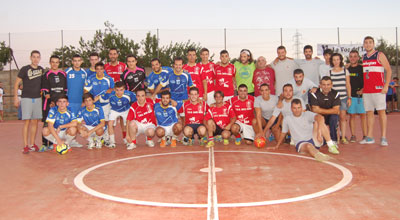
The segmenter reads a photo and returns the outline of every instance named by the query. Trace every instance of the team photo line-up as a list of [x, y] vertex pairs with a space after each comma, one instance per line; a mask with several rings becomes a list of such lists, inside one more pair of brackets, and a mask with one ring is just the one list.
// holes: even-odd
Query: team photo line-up
[[[127, 55], [126, 64], [118, 60], [118, 49], [112, 48], [108, 52], [109, 62], [103, 65], [98, 53], [90, 54], [90, 68], [86, 69], [81, 68], [82, 58], [77, 54], [72, 57], [72, 66], [64, 70], [59, 69], [60, 58], [54, 55], [50, 57], [50, 69], [46, 71], [38, 65], [41, 58], [40, 52], [35, 50], [30, 53], [31, 64], [21, 68], [14, 85], [14, 106], [21, 109], [21, 117], [24, 122], [23, 133], [24, 153], [35, 151], [41, 152], [52, 149], [56, 146], [83, 147], [76, 139], [77, 134], [88, 140], [87, 148], [116, 148], [115, 127], [119, 123], [121, 127], [123, 141], [128, 151], [138, 146], [137, 135], [145, 134], [145, 146], [155, 147], [154, 137], [156, 136], [160, 147], [176, 147], [178, 141], [185, 145], [194, 145], [196, 135], [200, 146], [213, 147], [216, 141], [228, 145], [231, 138], [237, 146], [243, 143], [250, 145], [256, 140], [277, 140], [275, 145], [270, 144], [267, 149], [277, 149], [284, 141], [296, 147], [297, 152], [307, 153], [321, 161], [329, 160], [329, 156], [319, 151], [320, 147], [327, 145], [330, 154], [339, 154], [338, 145], [357, 141], [361, 144], [374, 144], [373, 130], [374, 126], [374, 110], [378, 113], [381, 133], [380, 146], [388, 146], [386, 135], [387, 122], [386, 113], [386, 93], [394, 95], [398, 79], [391, 80], [392, 72], [386, 56], [381, 52], [375, 50], [375, 43], [373, 37], [367, 36], [362, 43], [366, 51], [360, 63], [360, 54], [355, 49], [349, 53], [349, 64], [344, 64], [344, 56], [329, 49], [324, 50], [324, 61], [312, 56], [313, 48], [308, 44], [303, 50], [305, 59], [293, 59], [286, 56], [286, 50], [284, 46], [277, 47], [277, 58], [267, 65], [266, 59], [261, 56], [255, 62], [249, 49], [241, 49], [239, 59], [231, 65], [228, 51], [224, 50], [220, 51], [220, 60], [215, 64], [209, 61], [209, 50], [205, 48], [200, 50], [201, 62], [196, 64], [196, 49], [188, 49], [187, 54], [188, 63], [186, 65], [181, 57], [175, 57], [171, 67], [163, 66], [158, 58], [151, 59], [152, 72], [146, 77], [145, 69], [137, 66], [137, 56]], [[42, 144], [40, 148], [34, 143], [40, 118], [44, 123], [42, 133]], [[358, 114], [361, 119], [363, 139], [355, 137], [355, 119]], [[347, 114], [350, 115], [350, 140], [346, 138]], [[22, 90], [21, 98], [18, 97], [18, 89]]]

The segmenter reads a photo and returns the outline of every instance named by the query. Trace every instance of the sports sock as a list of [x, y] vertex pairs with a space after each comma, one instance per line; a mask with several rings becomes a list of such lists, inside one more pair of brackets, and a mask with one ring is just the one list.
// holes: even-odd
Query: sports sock
[[214, 136], [209, 136], [208, 140], [210, 141], [214, 141]]
[[328, 141], [327, 142], [328, 147], [333, 147], [335, 145], [332, 140]]
[[131, 141], [133, 142], [131, 143], [136, 144], [136, 139]]
[[147, 137], [146, 135], [146, 140], [148, 140], [148, 141], [153, 139], [151, 137]]
[[241, 138], [241, 135], [239, 134], [234, 137], [238, 138]]
[[123, 138], [127, 138], [126, 137], [127, 132], [122, 132], [123, 134]]
[[115, 135], [114, 134], [109, 136], [110, 143], [116, 144], [115, 143]]

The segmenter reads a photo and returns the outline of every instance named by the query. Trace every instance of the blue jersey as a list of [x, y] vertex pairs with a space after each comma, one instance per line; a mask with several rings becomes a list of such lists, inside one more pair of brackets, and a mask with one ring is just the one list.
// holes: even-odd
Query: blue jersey
[[[57, 106], [50, 108], [46, 121], [47, 122], [51, 122], [56, 130], [59, 126], [67, 124], [77, 119], [75, 115], [71, 110], [70, 108], [66, 108], [68, 109], [64, 112], [61, 112], [59, 111]], [[60, 130], [66, 130], [66, 128], [64, 128]]]
[[191, 78], [190, 74], [184, 72], [180, 74], [176, 74], [174, 71], [174, 73], [170, 75], [169, 79], [166, 84], [170, 89], [171, 94], [171, 98], [176, 101], [180, 101], [189, 99], [188, 98], [188, 87], [192, 87], [194, 85]]
[[125, 90], [123, 95], [120, 97], [118, 97], [114, 91], [111, 93], [105, 94], [101, 96], [101, 99], [104, 100], [109, 100], [109, 102], [111, 106], [111, 110], [118, 112], [124, 112], [130, 109], [131, 103], [136, 102], [136, 97], [135, 93], [131, 92], [132, 91]]
[[[101, 78], [99, 78], [95, 75], [88, 79], [84, 89], [89, 92], [94, 96], [100, 96], [106, 93], [108, 89], [114, 88], [114, 82], [112, 78], [107, 76], [105, 76]], [[97, 107], [98, 106], [103, 106], [108, 104], [110, 102], [107, 100], [100, 100], [95, 103]]]
[[[91, 77], [96, 75], [96, 71], [91, 69], [92, 68], [88, 68], [84, 71], [86, 71], [88, 75], [87, 76], [88, 79], [91, 78]], [[110, 77], [105, 70], [104, 71], [104, 75], [109, 76]]]
[[[150, 75], [146, 77], [146, 82], [148, 86], [148, 89], [152, 89], [153, 90], [161, 83], [163, 87], [161, 88], [163, 89], [167, 88], [166, 87], [165, 83], [168, 81], [169, 75], [173, 73], [173, 72], [172, 68], [168, 67], [162, 67], [160, 73], [155, 73], [154, 71], [149, 74]], [[161, 96], [162, 95], [158, 94], [158, 98], [161, 98]]]
[[77, 119], [79, 123], [82, 123], [83, 120], [86, 124], [87, 125], [95, 127], [96, 126], [105, 120], [103, 109], [100, 107], [96, 107], [92, 110], [88, 110], [86, 107], [82, 107], [84, 108], [81, 108], [77, 116]]
[[154, 106], [154, 110], [157, 121], [157, 124], [161, 126], [170, 126], [178, 122], [177, 112], [176, 108], [171, 105], [168, 105], [170, 106], [164, 108], [161, 104], [162, 103], [156, 103]]
[[87, 78], [87, 74], [85, 70], [81, 68], [79, 71], [74, 70], [71, 66], [70, 68], [66, 69], [67, 79], [67, 86], [68, 92], [67, 90], [68, 101], [71, 103], [82, 103], [82, 97], [84, 92], [83, 90]]

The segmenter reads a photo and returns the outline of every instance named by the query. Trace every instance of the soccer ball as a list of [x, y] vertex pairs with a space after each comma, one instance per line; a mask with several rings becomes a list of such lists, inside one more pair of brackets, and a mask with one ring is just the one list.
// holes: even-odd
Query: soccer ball
[[254, 141], [254, 145], [258, 148], [262, 148], [266, 146], [266, 139], [264, 137], [260, 137], [258, 138]]
[[66, 154], [69, 150], [69, 146], [65, 144], [61, 144], [63, 145], [57, 145], [56, 148], [56, 152], [61, 155], [62, 155]]

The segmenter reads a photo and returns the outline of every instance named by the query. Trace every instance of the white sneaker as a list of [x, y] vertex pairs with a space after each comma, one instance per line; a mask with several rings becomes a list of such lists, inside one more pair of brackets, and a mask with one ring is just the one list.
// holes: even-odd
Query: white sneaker
[[103, 144], [102, 143], [101, 139], [97, 141], [96, 142], [96, 147], [97, 149], [101, 149]]
[[111, 143], [106, 147], [112, 148], [116, 148], [116, 144], [115, 143]]
[[155, 145], [153, 140], [146, 140], [146, 145], [149, 147], [154, 147]]
[[291, 137], [290, 144], [291, 146], [295, 146], [293, 139]]
[[132, 143], [131, 143], [127, 146], [127, 150], [131, 150], [136, 148], [136, 144]]
[[96, 147], [96, 143], [94, 141], [90, 141], [88, 145], [88, 149], [90, 150]]
[[68, 145], [71, 147], [75, 147], [79, 148], [83, 147], [83, 145], [79, 143], [74, 139], [70, 141], [72, 142]]

